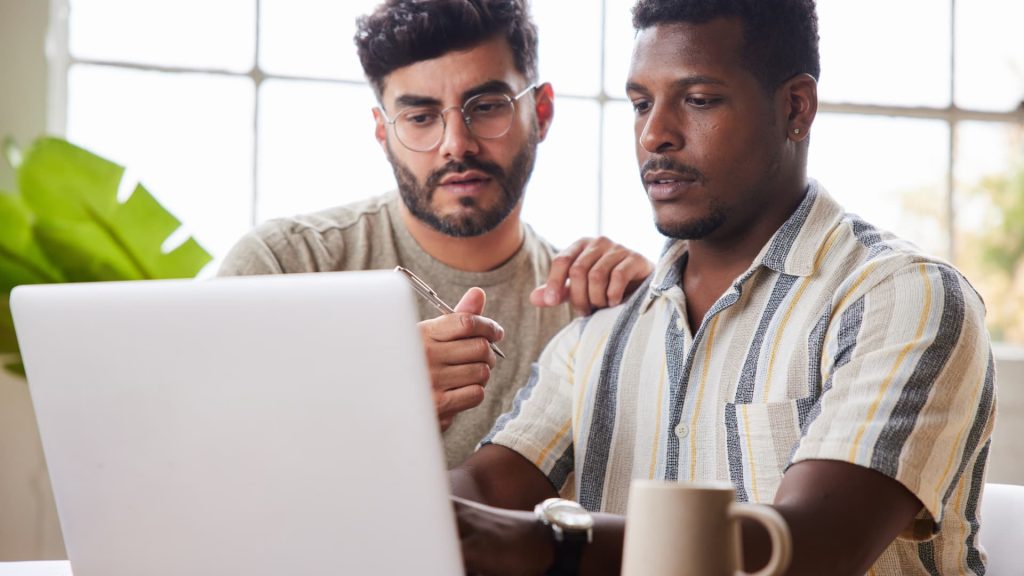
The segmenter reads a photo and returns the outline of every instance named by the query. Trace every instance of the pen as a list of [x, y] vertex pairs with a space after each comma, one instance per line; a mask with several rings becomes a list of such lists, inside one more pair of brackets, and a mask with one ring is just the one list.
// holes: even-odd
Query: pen
[[[433, 305], [443, 314], [448, 314], [455, 313], [453, 309], [439, 297], [433, 289], [417, 276], [409, 270], [401, 266], [396, 266], [394, 270], [405, 276], [410, 282], [417, 293]], [[507, 358], [505, 354], [491, 341], [489, 345], [491, 349], [498, 356], [502, 358]]]

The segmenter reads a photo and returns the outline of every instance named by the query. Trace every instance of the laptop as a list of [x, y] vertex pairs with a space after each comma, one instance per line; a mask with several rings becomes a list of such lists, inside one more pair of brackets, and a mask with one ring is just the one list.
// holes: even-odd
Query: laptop
[[219, 576], [463, 574], [441, 443], [410, 286], [395, 272], [349, 272], [217, 279], [23, 286], [13, 292], [11, 305], [69, 559], [75, 576]]

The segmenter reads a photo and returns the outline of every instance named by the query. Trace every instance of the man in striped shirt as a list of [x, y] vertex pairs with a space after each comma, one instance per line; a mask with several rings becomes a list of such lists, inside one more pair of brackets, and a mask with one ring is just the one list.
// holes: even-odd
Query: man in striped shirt
[[[955, 268], [845, 212], [805, 171], [810, 132], [817, 108], [817, 26], [813, 0], [640, 0], [633, 11], [637, 36], [626, 90], [635, 110], [638, 163], [659, 230], [672, 238], [651, 280], [624, 305], [575, 321], [547, 346], [528, 384], [476, 453], [452, 473], [453, 493], [481, 503], [456, 504], [467, 568], [483, 574], [618, 574], [629, 483], [637, 478], [731, 481], [739, 500], [772, 504], [788, 522], [795, 547], [790, 574], [983, 574], [986, 567], [978, 541], [978, 511], [995, 408], [993, 366], [981, 299]], [[573, 498], [594, 514], [593, 540], [557, 541], [550, 527], [525, 510], [557, 494]], [[766, 533], [744, 524], [744, 558], [747, 569], [764, 565], [769, 554]]]

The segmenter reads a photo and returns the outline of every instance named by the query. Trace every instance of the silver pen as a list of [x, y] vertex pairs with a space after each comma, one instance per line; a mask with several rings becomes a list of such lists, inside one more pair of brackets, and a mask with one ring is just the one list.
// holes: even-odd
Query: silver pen
[[[441, 299], [433, 289], [417, 276], [409, 270], [401, 266], [396, 266], [395, 270], [405, 276], [410, 282], [417, 293], [433, 305], [443, 314], [451, 314], [455, 312], [450, 306]], [[508, 358], [493, 342], [489, 342], [490, 349], [498, 356], [502, 358]]]

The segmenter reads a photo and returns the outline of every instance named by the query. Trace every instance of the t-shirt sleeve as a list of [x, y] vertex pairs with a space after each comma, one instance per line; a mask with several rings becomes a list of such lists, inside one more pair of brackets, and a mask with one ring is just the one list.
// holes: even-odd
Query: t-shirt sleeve
[[924, 510], [902, 536], [922, 540], [937, 530], [946, 502], [972, 471], [991, 434], [994, 405], [993, 365], [990, 346], [984, 324], [984, 305], [965, 279], [947, 264], [914, 261], [880, 277], [873, 276], [870, 265], [841, 287], [833, 308], [835, 315], [827, 336], [821, 367], [824, 392], [812, 409], [805, 429], [791, 462], [818, 459], [845, 461], [877, 471], [900, 482], [922, 502]]
[[235, 276], [269, 274], [279, 274], [284, 272], [280, 263], [262, 236], [255, 231], [252, 231], [243, 236], [231, 249], [220, 266], [217, 276]]
[[550, 341], [533, 367], [528, 383], [516, 394], [511, 410], [497, 420], [491, 432], [481, 441], [481, 445], [492, 443], [510, 448], [535, 464], [547, 477], [557, 491], [563, 492], [574, 468], [573, 449], [573, 386], [574, 352], [578, 346], [585, 319], [572, 322]]

